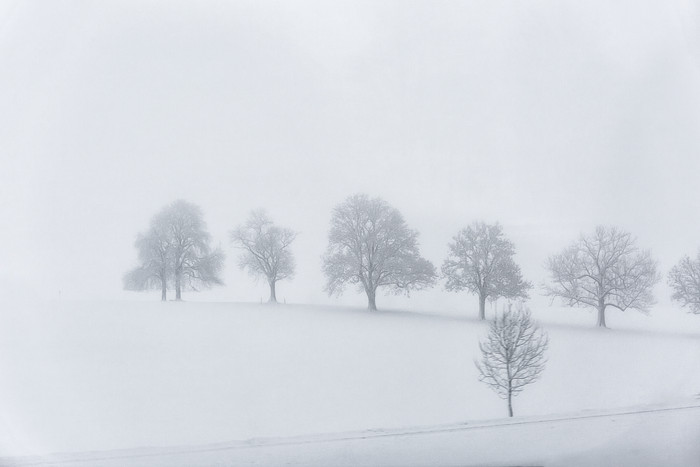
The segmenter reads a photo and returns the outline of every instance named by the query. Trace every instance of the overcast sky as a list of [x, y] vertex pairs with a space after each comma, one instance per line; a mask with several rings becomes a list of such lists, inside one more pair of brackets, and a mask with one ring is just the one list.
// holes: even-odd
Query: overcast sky
[[[420, 231], [422, 251], [437, 267], [443, 262], [451, 236], [474, 220], [500, 221], [515, 244], [525, 277], [539, 285], [545, 278], [544, 259], [598, 224], [615, 224], [635, 234], [641, 246], [651, 248], [663, 274], [682, 256], [700, 248], [700, 10], [696, 2], [686, 1], [374, 2], [154, 2], [141, 0], [132, 2], [20, 1], [0, 2], [0, 278], [4, 295], [28, 292], [41, 297], [159, 299], [121, 291], [121, 276], [137, 262], [133, 241], [156, 211], [179, 197], [201, 205], [213, 237], [228, 253], [225, 288], [199, 296], [185, 293], [185, 299], [259, 300], [267, 291], [236, 270], [235, 254], [226, 235], [255, 207], [265, 207], [277, 222], [301, 232], [294, 247], [298, 264], [296, 280], [278, 285], [278, 298], [294, 302], [365, 304], [365, 298], [350, 290], [339, 300], [325, 297], [319, 259], [325, 248], [331, 208], [353, 192], [383, 197], [402, 212], [410, 226]], [[441, 287], [412, 295], [412, 300], [378, 297], [378, 306], [430, 308], [463, 306], [476, 311], [476, 298], [444, 292]], [[662, 283], [655, 289], [659, 302], [668, 302], [669, 289]]]

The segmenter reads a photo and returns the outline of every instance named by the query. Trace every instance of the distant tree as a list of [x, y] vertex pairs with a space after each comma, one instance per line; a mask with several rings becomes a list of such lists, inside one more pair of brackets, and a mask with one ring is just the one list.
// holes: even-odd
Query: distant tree
[[149, 230], [144, 234], [139, 234], [135, 243], [138, 252], [139, 266], [126, 273], [123, 280], [125, 289], [140, 291], [150, 289], [161, 288], [161, 301], [167, 300], [167, 289], [172, 270], [170, 258], [171, 248], [167, 221], [165, 213], [161, 212], [152, 218]]
[[347, 284], [355, 285], [367, 294], [369, 310], [376, 310], [376, 293], [378, 288], [385, 287], [397, 294], [431, 286], [435, 283], [436, 273], [433, 264], [420, 256], [418, 245], [418, 232], [408, 228], [400, 212], [379, 198], [371, 198], [363, 194], [357, 194], [348, 198], [333, 211], [329, 236], [329, 243], [323, 259], [323, 269], [327, 279], [325, 290], [330, 294], [341, 294]]
[[688, 307], [691, 313], [700, 314], [700, 251], [694, 260], [687, 255], [678, 262], [671, 270], [668, 275], [668, 284], [673, 290], [672, 299], [679, 302], [682, 307]]
[[165, 209], [171, 247], [172, 271], [176, 296], [176, 300], [181, 300], [181, 289], [187, 287], [197, 291], [199, 287], [208, 287], [212, 285], [222, 285], [223, 283], [219, 275], [222, 268], [225, 255], [219, 248], [213, 250], [210, 246], [210, 236], [206, 229], [201, 208], [184, 200], [177, 200]]
[[623, 311], [630, 308], [645, 312], [654, 303], [652, 289], [659, 279], [656, 264], [648, 250], [639, 250], [631, 234], [612, 227], [599, 226], [592, 235], [581, 235], [579, 240], [559, 254], [550, 257], [546, 265], [550, 272], [551, 284], [545, 287], [547, 295], [553, 298], [558, 297], [568, 306], [595, 307], [598, 311], [598, 326], [606, 328], [605, 311], [609, 305]]
[[544, 369], [546, 361], [545, 352], [548, 347], [548, 335], [532, 321], [530, 311], [522, 306], [513, 311], [510, 307], [497, 315], [491, 323], [488, 336], [485, 341], [479, 343], [481, 354], [481, 361], [474, 361], [479, 373], [479, 380], [484, 382], [502, 398], [507, 400], [509, 417], [513, 416], [512, 397], [520, 393], [526, 386], [537, 381]]
[[445, 288], [450, 291], [460, 291], [465, 289], [479, 297], [479, 319], [485, 319], [485, 305], [487, 298], [495, 300], [501, 297], [511, 299], [528, 298], [528, 290], [532, 287], [531, 283], [523, 280], [519, 266], [514, 261], [515, 247], [503, 234], [502, 227], [498, 224], [489, 225], [482, 222], [477, 222], [460, 231], [449, 245], [449, 257], [443, 262], [442, 273], [447, 280]]
[[206, 231], [200, 208], [190, 203], [179, 200], [164, 208], [152, 218], [149, 230], [144, 234], [139, 234], [135, 243], [138, 253], [140, 265], [125, 274], [123, 281], [125, 290], [143, 290], [160, 287], [162, 301], [167, 300], [167, 287], [174, 284], [177, 300], [181, 300], [181, 291], [184, 285], [195, 288], [222, 284], [219, 273], [223, 265], [224, 255], [220, 249], [212, 250], [209, 245], [209, 235]]
[[230, 232], [231, 242], [243, 251], [239, 258], [239, 267], [255, 277], [265, 277], [270, 287], [270, 295], [269, 302], [276, 303], [276, 282], [293, 277], [295, 268], [295, 261], [290, 246], [295, 239], [297, 234], [292, 230], [276, 226], [263, 210], [259, 209], [251, 212], [247, 222]]

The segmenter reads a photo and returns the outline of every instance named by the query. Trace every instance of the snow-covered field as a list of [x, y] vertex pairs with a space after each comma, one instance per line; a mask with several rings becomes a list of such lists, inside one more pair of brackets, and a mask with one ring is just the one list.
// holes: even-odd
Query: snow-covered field
[[87, 465], [98, 467], [139, 466], [188, 466], [303, 465], [307, 466], [352, 465], [375, 465], [428, 466], [443, 465], [466, 466], [488, 466], [541, 465], [574, 467], [597, 466], [632, 466], [636, 467], [677, 466], [696, 466], [700, 457], [698, 419], [700, 404], [695, 401], [689, 405], [632, 408], [604, 413], [570, 414], [560, 417], [533, 417], [396, 430], [373, 430], [284, 438], [271, 438], [202, 445], [58, 454], [47, 456], [0, 459], [5, 466], [52, 465], [75, 467]]
[[[700, 392], [700, 318], [676, 310], [644, 316], [633, 312], [609, 315], [610, 330], [593, 328], [594, 316], [581, 311], [553, 308], [533, 309], [533, 313], [550, 335], [549, 363], [542, 379], [514, 400], [516, 420], [538, 423], [502, 424], [506, 404], [478, 380], [473, 361], [488, 327], [464, 313], [381, 311], [373, 313], [357, 308], [193, 302], [123, 302], [74, 302], [5, 306], [0, 313], [0, 455], [4, 464], [60, 461], [67, 465], [72, 457], [8, 459], [60, 452], [78, 452], [144, 448], [160, 455], [103, 461], [105, 465], [173, 465], [178, 458], [183, 465], [230, 465], [292, 462], [326, 465], [333, 459], [345, 464], [484, 465], [536, 463], [559, 465], [590, 465], [591, 459], [618, 459], [606, 465], [627, 465], [658, 460], [677, 465], [700, 464], [700, 422], [700, 401], [694, 396]], [[242, 449], [235, 439], [301, 437], [302, 443], [269, 443]], [[158, 447], [206, 446], [184, 455]], [[552, 420], [600, 413], [618, 414], [572, 420]], [[661, 407], [691, 408], [621, 415]], [[345, 432], [355, 432], [344, 441], [324, 439]], [[465, 428], [431, 433], [435, 426]], [[366, 438], [373, 433], [398, 435]]]

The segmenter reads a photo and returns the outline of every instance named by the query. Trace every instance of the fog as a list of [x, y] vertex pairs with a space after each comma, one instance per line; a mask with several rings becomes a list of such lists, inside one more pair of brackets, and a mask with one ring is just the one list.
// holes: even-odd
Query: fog
[[[122, 291], [122, 274], [136, 264], [135, 237], [161, 207], [180, 197], [201, 206], [214, 241], [226, 250], [225, 286], [202, 294], [185, 293], [185, 300], [259, 301], [267, 291], [239, 270], [227, 234], [255, 208], [264, 206], [275, 221], [299, 232], [294, 248], [298, 266], [295, 280], [278, 284], [279, 301], [365, 305], [365, 297], [349, 289], [341, 299], [325, 296], [320, 258], [326, 246], [331, 208], [357, 191], [383, 198], [402, 212], [410, 226], [420, 231], [422, 253], [438, 267], [445, 258], [450, 237], [474, 220], [499, 221], [516, 245], [524, 277], [539, 286], [545, 278], [544, 259], [598, 224], [613, 224], [633, 232], [641, 246], [651, 248], [663, 274], [684, 254], [694, 254], [700, 246], [698, 174], [700, 170], [700, 6], [690, 1], [602, 2], [318, 2], [7, 2], [0, 5], [0, 242], [0, 294], [54, 299], [159, 299], [157, 290], [152, 296]], [[378, 297], [378, 306], [436, 309], [446, 307], [476, 310], [476, 297], [445, 292], [441, 286], [405, 297]], [[666, 304], [670, 292], [663, 281], [655, 288], [658, 301]], [[546, 306], [537, 287], [532, 302]]]

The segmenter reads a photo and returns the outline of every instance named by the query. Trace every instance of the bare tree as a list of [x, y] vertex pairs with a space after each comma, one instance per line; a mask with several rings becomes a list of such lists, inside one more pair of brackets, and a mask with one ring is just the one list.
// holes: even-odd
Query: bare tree
[[341, 293], [347, 284], [357, 285], [358, 289], [367, 293], [369, 310], [376, 310], [376, 293], [378, 288], [385, 287], [397, 294], [431, 286], [435, 283], [436, 273], [433, 264], [420, 256], [418, 245], [418, 232], [408, 228], [400, 212], [379, 198], [371, 198], [363, 194], [357, 194], [348, 198], [333, 210], [328, 248], [323, 258], [323, 269], [327, 279], [325, 290], [330, 294]]
[[201, 209], [193, 204], [178, 200], [162, 210], [152, 218], [149, 230], [146, 234], [139, 234], [135, 244], [138, 251], [140, 265], [124, 275], [124, 288], [128, 290], [144, 290], [152, 288], [161, 288], [161, 300], [166, 301], [168, 285], [174, 284], [176, 292], [176, 299], [180, 301], [182, 285], [191, 286], [195, 291], [197, 286], [222, 285], [219, 273], [223, 265], [224, 255], [220, 249], [211, 250], [209, 246], [209, 235], [205, 230]]
[[513, 260], [515, 249], [513, 243], [506, 239], [499, 224], [488, 225], [482, 222], [477, 222], [460, 231], [449, 245], [449, 257], [443, 262], [442, 273], [447, 280], [445, 288], [450, 291], [460, 291], [466, 289], [479, 297], [479, 319], [485, 319], [485, 305], [487, 298], [495, 300], [501, 297], [511, 299], [528, 297], [527, 291], [532, 287], [531, 283], [524, 281], [519, 267]]
[[176, 295], [176, 300], [181, 300], [181, 291], [185, 286], [197, 291], [199, 287], [208, 287], [212, 285], [222, 285], [223, 283], [219, 275], [222, 268], [225, 256], [220, 248], [212, 250], [210, 246], [210, 236], [206, 229], [201, 208], [183, 200], [177, 200], [167, 207], [166, 211], [171, 247], [172, 271]]
[[668, 275], [668, 284], [673, 290], [672, 299], [679, 302], [682, 307], [688, 307], [691, 313], [700, 314], [700, 250], [694, 260], [687, 255], [678, 262], [671, 270]]
[[150, 228], [147, 233], [138, 235], [135, 245], [138, 255], [140, 265], [126, 273], [123, 279], [125, 289], [140, 291], [150, 289], [161, 288], [161, 301], [167, 300], [167, 288], [170, 275], [170, 263], [169, 259], [170, 247], [166, 229], [162, 222], [162, 216], [154, 216]]
[[648, 250], [639, 250], [631, 234], [612, 227], [599, 226], [592, 235], [581, 235], [578, 241], [560, 253], [549, 258], [546, 265], [550, 272], [552, 284], [545, 287], [546, 293], [553, 299], [559, 296], [567, 306], [595, 307], [598, 311], [598, 326], [606, 328], [605, 311], [609, 305], [623, 311], [630, 308], [645, 312], [654, 303], [652, 289], [659, 279], [656, 264]]
[[485, 341], [478, 343], [482, 355], [480, 361], [474, 361], [479, 373], [479, 379], [488, 385], [502, 398], [507, 400], [509, 417], [513, 416], [512, 397], [520, 393], [526, 386], [537, 381], [544, 369], [546, 361], [545, 352], [548, 346], [548, 336], [537, 324], [532, 321], [530, 311], [521, 304], [518, 309], [512, 310], [510, 306], [496, 317], [491, 323], [488, 336]]
[[269, 302], [276, 303], [276, 283], [281, 280], [292, 278], [294, 274], [295, 266], [294, 258], [289, 248], [297, 234], [289, 229], [276, 226], [262, 208], [251, 212], [248, 220], [245, 224], [238, 227], [230, 233], [232, 243], [244, 251], [239, 258], [239, 268], [247, 270], [253, 277], [265, 277], [270, 287], [270, 295]]

